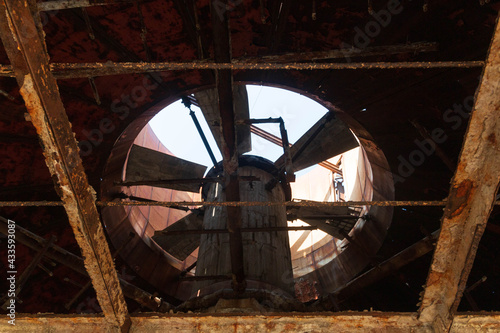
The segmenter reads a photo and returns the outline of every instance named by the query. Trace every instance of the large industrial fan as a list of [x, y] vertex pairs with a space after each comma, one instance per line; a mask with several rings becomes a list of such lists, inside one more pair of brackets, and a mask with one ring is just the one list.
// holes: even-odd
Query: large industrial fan
[[[279, 232], [286, 228], [288, 220], [299, 219], [337, 238], [343, 239], [355, 224], [359, 213], [348, 207], [329, 207], [325, 208], [295, 207], [286, 208], [282, 205], [265, 204], [291, 199], [289, 182], [294, 180], [294, 173], [343, 153], [358, 146], [358, 142], [348, 127], [331, 112], [327, 113], [296, 142], [292, 146], [284, 139], [284, 154], [273, 163], [261, 157], [243, 154], [251, 151], [251, 125], [267, 121], [250, 119], [247, 94], [245, 85], [233, 85], [234, 113], [234, 129], [236, 133], [238, 158], [237, 181], [239, 185], [239, 192], [229, 200], [226, 194], [228, 184], [224, 170], [225, 161], [217, 162], [210, 152], [214, 165], [205, 176], [208, 167], [153, 150], [135, 145], [130, 149], [123, 186], [145, 185], [198, 193], [201, 187], [204, 200], [209, 202], [238, 201], [263, 201], [262, 207], [238, 207], [236, 212], [227, 207], [211, 206], [191, 210], [188, 215], [155, 234], [152, 239], [168, 253], [180, 260], [185, 260], [196, 248], [200, 247], [195, 275], [217, 276], [230, 273], [234, 265], [230, 252], [231, 241], [227, 230], [231, 228], [230, 219], [240, 219], [238, 226], [244, 233], [239, 241], [245, 254], [243, 266], [247, 277], [277, 285], [284, 290], [291, 291], [291, 285], [283, 279], [283, 274], [291, 274], [290, 251], [287, 232]], [[190, 97], [191, 102], [200, 107], [220, 150], [224, 149], [222, 133], [226, 124], [220, 121], [218, 106], [218, 96], [216, 88], [199, 92]], [[279, 119], [282, 134], [286, 137], [283, 121]]]

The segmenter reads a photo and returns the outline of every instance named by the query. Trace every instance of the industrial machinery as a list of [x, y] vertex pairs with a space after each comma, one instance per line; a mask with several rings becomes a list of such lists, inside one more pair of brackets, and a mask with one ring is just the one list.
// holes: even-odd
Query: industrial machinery
[[[328, 112], [292, 145], [288, 143], [288, 135], [282, 118], [250, 119], [247, 91], [244, 85], [234, 85], [233, 92], [235, 111], [235, 155], [231, 157], [223, 152], [229, 148], [224, 133], [231, 132], [229, 123], [220, 121], [216, 89], [204, 90], [183, 98], [183, 102], [189, 109], [193, 103], [200, 108], [224, 157], [222, 161], [217, 161], [193, 111], [191, 115], [214, 165], [209, 167], [192, 162], [136, 144], [130, 146], [123, 174], [109, 188], [115, 199], [139, 201], [152, 201], [151, 192], [137, 191], [133, 193], [129, 189], [140, 187], [172, 190], [196, 196], [200, 191], [204, 205], [192, 207], [173, 207], [187, 212], [164, 228], [142, 233], [142, 241], [150, 248], [164, 250], [159, 256], [178, 271], [164, 270], [163, 277], [151, 272], [145, 275], [179, 298], [188, 301], [225, 293], [225, 298], [251, 297], [261, 300], [272, 295], [297, 306], [295, 285], [298, 276], [318, 274], [314, 270], [335, 258], [351, 241], [358, 250], [368, 251], [369, 246], [357, 243], [349, 234], [358, 221], [365, 223], [369, 212], [361, 207], [337, 206], [309, 207], [305, 201], [294, 203], [290, 184], [295, 181], [295, 173], [319, 163], [328, 164], [327, 160], [359, 146], [358, 140], [346, 124], [336, 116], [334, 111]], [[262, 157], [245, 154], [251, 150], [251, 133], [263, 132], [256, 124], [274, 123], [280, 127], [281, 138], [278, 143], [283, 147], [283, 155], [273, 162]], [[290, 253], [289, 230], [303, 231], [320, 230], [330, 235], [330, 246], [323, 247], [323, 259], [312, 249], [301, 258]], [[151, 214], [147, 217], [132, 213], [135, 207], [128, 214], [129, 223], [135, 225], [134, 219], [151, 219]], [[288, 221], [304, 221], [308, 226], [290, 227]], [[107, 217], [114, 208], [106, 208], [103, 215], [106, 225], [110, 223]], [[108, 226], [112, 239], [121, 239], [116, 230]], [[355, 260], [358, 271], [366, 262], [366, 255], [360, 260]], [[147, 250], [142, 244], [130, 246], [140, 253]], [[311, 259], [318, 262], [305, 269], [304, 262]], [[270, 308], [283, 308], [282, 301], [275, 301]], [[202, 302], [192, 308], [206, 307], [206, 303]], [[164, 265], [160, 259], [153, 267]], [[336, 280], [342, 281], [342, 274], [337, 274]], [[130, 254], [133, 262], [139, 256]], [[352, 274], [349, 269], [345, 274]]]

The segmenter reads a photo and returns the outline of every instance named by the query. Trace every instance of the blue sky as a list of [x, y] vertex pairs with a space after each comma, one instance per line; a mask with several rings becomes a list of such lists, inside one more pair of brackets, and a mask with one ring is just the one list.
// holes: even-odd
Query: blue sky
[[[250, 118], [256, 118], [283, 117], [290, 142], [293, 143], [297, 140], [315, 123], [326, 113], [327, 109], [314, 101], [302, 95], [283, 89], [253, 85], [246, 85], [249, 98]], [[184, 159], [210, 167], [212, 164], [209, 156], [189, 114], [189, 111], [179, 100], [158, 113], [150, 122], [151, 127], [163, 144], [175, 155]], [[282, 148], [252, 134], [252, 152], [247, 153], [264, 157], [273, 161], [277, 159], [283, 152]], [[221, 155], [200, 109], [192, 107], [195, 112], [217, 160], [221, 160]], [[280, 137], [279, 124], [258, 124], [259, 127], [279, 137]]]

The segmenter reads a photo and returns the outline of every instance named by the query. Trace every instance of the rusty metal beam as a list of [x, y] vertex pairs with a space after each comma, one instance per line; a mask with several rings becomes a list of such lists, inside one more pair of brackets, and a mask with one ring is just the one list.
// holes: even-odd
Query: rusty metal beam
[[461, 300], [477, 249], [480, 240], [495, 202], [500, 180], [500, 119], [499, 114], [500, 100], [500, 26], [498, 20], [484, 70], [475, 98], [474, 104], [456, 172], [451, 184], [450, 192], [442, 221], [441, 232], [434, 255], [420, 311], [420, 320], [433, 326], [435, 330], [445, 331], [450, 328], [452, 317]]
[[343, 173], [341, 169], [336, 165], [332, 163], [327, 161], [323, 161], [323, 162], [318, 163], [318, 165], [331, 171], [340, 175], [343, 175]]
[[[278, 137], [256, 126], [252, 125], [250, 125], [250, 132], [264, 139], [281, 147], [283, 147], [283, 140]], [[342, 175], [342, 170], [334, 164], [327, 161], [324, 161], [318, 164], [318, 165], [338, 174]], [[293, 145], [289, 144], [290, 148]]]
[[[236, 136], [234, 102], [233, 97], [233, 75], [231, 69], [215, 70], [216, 87], [218, 95], [218, 102], [220, 117], [221, 135], [221, 151], [223, 159], [223, 166], [225, 182], [225, 200], [235, 202], [240, 201], [240, 187], [238, 179], [238, 153]], [[229, 231], [230, 256], [232, 275], [232, 284], [233, 290], [239, 292], [245, 290], [246, 286], [244, 267], [243, 242], [241, 231], [241, 209], [238, 207], [227, 207], [227, 227]], [[217, 2], [212, 1], [211, 5], [214, 52], [214, 57], [215, 63], [230, 63], [232, 58], [228, 11], [221, 12]], [[227, 7], [227, 0], [221, 2]]]
[[128, 332], [131, 323], [127, 308], [96, 207], [92, 190], [89, 185], [78, 151], [78, 147], [58, 91], [56, 80], [50, 72], [47, 55], [44, 50], [43, 44], [26, 0], [1, 0], [0, 5], [0, 33], [5, 49], [13, 68], [28, 111], [42, 143], [47, 165], [61, 191], [62, 199], [77, 241], [85, 258], [85, 265], [90, 276], [100, 305], [108, 321], [117, 331]]
[[[158, 72], [162, 72], [176, 70], [294, 70], [343, 70], [398, 69], [423, 69], [446, 68], [475, 68], [484, 66], [484, 61], [450, 61], [428, 62], [365, 62], [339, 63], [335, 62], [315, 63], [302, 63], [298, 62], [286, 63], [281, 63], [271, 62], [267, 63], [237, 62], [223, 62], [194, 61], [190, 62], [157, 62], [153, 63], [141, 62], [115, 62], [93, 63], [54, 63], [50, 64], [50, 68], [54, 75], [58, 79], [83, 78], [103, 76]], [[12, 67], [8, 65], [0, 65], [0, 77], [14, 77]]]
[[[331, 202], [309, 201], [264, 202], [229, 202], [185, 201], [159, 201], [149, 200], [146, 202], [116, 201], [97, 201], [96, 204], [101, 207], [126, 206], [151, 206], [174, 207], [197, 206], [272, 206], [282, 205], [289, 207], [334, 207], [345, 206], [349, 207], [366, 206], [395, 207], [410, 207], [415, 206], [438, 207], [444, 207], [447, 201], [349, 201]], [[20, 207], [63, 206], [63, 201], [0, 201], [0, 207]], [[500, 201], [496, 201], [494, 205], [500, 205]]]
[[[132, 328], [134, 332], [156, 332], [174, 330], [185, 332], [257, 332], [266, 332], [270, 333], [287, 331], [332, 332], [358, 332], [362, 331], [379, 332], [407, 332], [418, 333], [429, 332], [427, 328], [418, 321], [415, 313], [373, 312], [337, 312], [339, 313], [316, 314], [281, 313], [270, 315], [232, 315], [228, 314], [204, 315], [175, 314], [171, 316], [139, 314], [131, 316], [132, 322]], [[75, 332], [84, 333], [109, 332], [107, 324], [103, 317], [96, 315], [91, 315], [17, 314], [15, 326], [8, 324], [7, 320], [0, 321], [0, 331], [52, 333], [59, 332]], [[451, 332], [455, 333], [487, 331], [492, 332], [500, 330], [500, 313], [489, 313], [458, 314], [454, 319]]]
[[[373, 312], [339, 312], [335, 313], [281, 313], [270, 315], [235, 315], [227, 314], [207, 315], [178, 314], [170, 315], [131, 314], [133, 332], [156, 332], [174, 330], [185, 332], [245, 332], [252, 331], [274, 333], [287, 331], [332, 332], [358, 332], [362, 331], [379, 332], [386, 332], [429, 333], [428, 329], [417, 320], [417, 313]], [[7, 320], [0, 321], [0, 331], [5, 331], [18, 333], [31, 332], [47, 333], [66, 332], [92, 333], [99, 332], [109, 332], [107, 323], [102, 316], [85, 314], [75, 315], [34, 314], [16, 314], [16, 326], [8, 324]], [[475, 332], [496, 332], [500, 330], [500, 312], [481, 312], [479, 313], [460, 313], [455, 316], [451, 329], [452, 333]]]
[[37, 7], [39, 11], [52, 11], [69, 9], [76, 8], [83, 8], [95, 6], [111, 5], [125, 3], [136, 2], [140, 0], [101, 0], [103, 1], [95, 0], [63, 0], [61, 1], [49, 1], [41, 2], [37, 3]]
[[280, 63], [285, 62], [308, 62], [320, 60], [337, 59], [343, 59], [349, 57], [355, 58], [360, 57], [366, 57], [384, 55], [390, 55], [404, 53], [413, 53], [437, 51], [438, 49], [438, 43], [416, 42], [417, 43], [367, 47], [362, 49], [355, 48], [347, 49], [336, 49], [324, 51], [315, 51], [296, 53], [290, 53], [275, 55], [266, 55], [256, 58], [243, 58], [233, 59], [233, 62], [239, 63], [242, 62], [254, 63], [269, 62], [276, 62]]
[[[295, 177], [293, 168], [292, 163], [291, 149], [291, 144], [289, 143], [287, 131], [285, 127], [284, 121], [281, 117], [277, 118], [271, 118], [258, 119], [248, 119], [243, 121], [251, 126], [253, 124], [257, 124], [274, 123], [279, 124], [280, 131], [281, 137], [281, 144], [278, 145], [283, 148], [284, 152], [283, 156], [284, 156], [286, 176], [288, 182], [294, 182], [296, 177]], [[265, 134], [265, 131], [261, 130], [261, 134], [263, 131]]]
[[[250, 129], [251, 133], [252, 133], [272, 143], [281, 147], [283, 146], [282, 140], [278, 137], [254, 125], [250, 125]], [[288, 145], [291, 146], [291, 144]]]
[[475, 332], [500, 332], [500, 312], [480, 312], [478, 313], [459, 313], [454, 316], [450, 331], [450, 332], [454, 333]]
[[[74, 296], [70, 301], [65, 304], [65, 307], [68, 311], [74, 303], [90, 288], [92, 284], [92, 280], [89, 280]], [[136, 234], [134, 233], [130, 233], [128, 239], [124, 242], [122, 244], [119, 248], [114, 251], [113, 256], [113, 260], [115, 260], [118, 255], [132, 239]]]
[[[166, 315], [132, 315], [132, 332], [160, 332], [172, 330], [186, 332], [218, 332], [222, 333], [237, 332], [269, 332], [269, 333], [290, 331], [303, 332], [359, 332], [360, 330], [374, 332], [425, 332], [424, 327], [417, 321], [415, 313], [351, 312], [346, 313], [310, 314], [296, 314], [282, 313], [270, 315], [233, 315], [223, 314], [199, 316], [182, 314]], [[102, 317], [91, 315], [25, 315], [17, 314], [15, 326], [9, 325], [6, 320], [0, 321], [0, 331], [6, 330], [10, 332], [35, 332], [45, 333], [78, 331], [80, 333], [106, 332], [106, 324]]]
[[[345, 299], [359, 292], [364, 288], [378, 281], [401, 268], [402, 267], [428, 253], [434, 249], [435, 242], [439, 235], [439, 229], [427, 237], [410, 246], [392, 257], [354, 279], [342, 287], [333, 292], [332, 294], [336, 299], [341, 300]], [[324, 298], [320, 303], [328, 302], [328, 298]]]

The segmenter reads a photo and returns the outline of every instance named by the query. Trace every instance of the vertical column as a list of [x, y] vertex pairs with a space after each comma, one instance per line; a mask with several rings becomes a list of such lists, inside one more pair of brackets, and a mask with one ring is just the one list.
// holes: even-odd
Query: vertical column
[[[263, 231], [261, 232], [249, 232], [243, 233], [244, 267], [248, 280], [253, 280], [272, 285], [293, 294], [293, 278], [288, 232], [275, 232]], [[229, 238], [228, 234], [202, 234], [196, 273], [197, 276], [207, 276], [230, 275], [231, 271], [230, 259]], [[261, 179], [257, 181], [250, 181], [240, 182], [240, 196], [242, 201], [270, 202], [285, 201], [284, 190], [278, 185], [271, 191], [267, 191], [264, 186], [273, 177], [267, 172], [256, 167], [246, 166], [239, 168], [239, 176], [254, 176]], [[251, 207], [242, 207], [242, 228], [287, 227], [286, 209], [284, 206], [253, 206]], [[227, 211], [226, 207], [211, 207], [206, 211], [203, 225], [205, 229], [227, 229], [226, 221]], [[225, 195], [222, 184], [210, 184], [207, 201], [225, 201]], [[216, 281], [204, 281], [197, 284], [197, 289], [202, 289]]]

